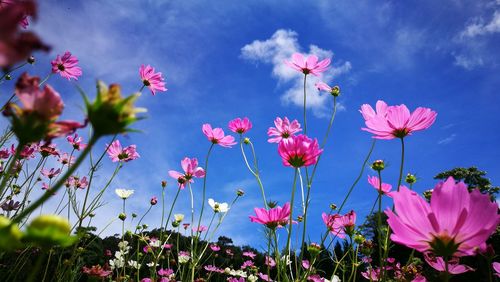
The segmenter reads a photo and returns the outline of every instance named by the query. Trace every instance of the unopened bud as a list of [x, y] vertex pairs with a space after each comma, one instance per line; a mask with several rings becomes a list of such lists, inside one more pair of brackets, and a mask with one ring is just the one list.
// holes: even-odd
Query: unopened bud
[[339, 86], [336, 86], [332, 87], [332, 88], [331, 92], [330, 92], [332, 96], [337, 97], [340, 95], [340, 88]]
[[415, 175], [408, 173], [405, 179], [405, 182], [409, 184], [413, 184], [416, 183], [417, 179]]
[[118, 217], [120, 220], [124, 221], [126, 218], [126, 214], [124, 213], [120, 213]]
[[360, 244], [364, 243], [366, 239], [361, 235], [359, 234], [357, 235], [355, 235], [354, 239], [355, 243]]
[[243, 139], [243, 143], [248, 145], [250, 143], [250, 139], [247, 137]]
[[6, 80], [11, 80], [12, 78], [13, 77], [9, 74], [8, 73], [5, 77]]
[[33, 56], [31, 56], [27, 58], [27, 62], [30, 64], [34, 64], [35, 62], [35, 57]]
[[304, 218], [302, 218], [304, 217], [299, 215], [297, 218], [298, 223], [299, 222], [302, 222]]
[[236, 193], [237, 193], [237, 196], [241, 197], [242, 196], [246, 193], [241, 189], [238, 189]]
[[137, 216], [137, 214], [136, 213], [132, 213], [132, 218], [136, 218]]
[[332, 210], [336, 210], [337, 208], [337, 206], [336, 205], [332, 203], [331, 205], [330, 203], [330, 209]]
[[371, 168], [376, 171], [380, 171], [384, 170], [385, 166], [385, 164], [383, 160], [377, 160], [372, 163]]
[[167, 185], [167, 181], [163, 180], [161, 183], [162, 188], [165, 188]]

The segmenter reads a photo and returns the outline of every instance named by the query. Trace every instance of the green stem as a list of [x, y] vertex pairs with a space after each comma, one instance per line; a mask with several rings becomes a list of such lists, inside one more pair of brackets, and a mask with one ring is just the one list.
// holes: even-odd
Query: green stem
[[22, 150], [23, 150], [24, 146], [24, 144], [23, 143], [19, 143], [17, 147], [14, 155], [11, 159], [9, 165], [8, 163], [7, 168], [8, 169], [4, 170], [4, 174], [0, 186], [0, 195], [2, 195], [8, 180], [10, 179], [12, 172], [13, 168], [15, 164], [19, 158]]
[[401, 142], [401, 150], [402, 148], [401, 155], [401, 159], [400, 170], [399, 177], [398, 181], [397, 190], [399, 193], [401, 183], [402, 181], [403, 173], [404, 163], [405, 153], [404, 138], [400, 138]]
[[247, 168], [256, 179], [257, 182], [260, 188], [265, 208], [268, 209], [268, 204], [266, 199], [263, 185], [259, 175], [258, 167], [254, 149], [253, 150], [253, 146], [250, 141], [249, 145], [250, 144], [251, 145], [254, 162], [255, 171], [251, 169], [243, 147], [243, 141], [240, 134], [240, 148]]
[[29, 206], [22, 212], [13, 219], [13, 223], [17, 223], [30, 214], [43, 203], [49, 199], [52, 195], [52, 194], [57, 192], [61, 188], [65, 182], [67, 178], [69, 178], [86, 157], [95, 143], [96, 143], [100, 136], [93, 135], [89, 141], [88, 145], [77, 159], [73, 165], [66, 172], [63, 177], [60, 178], [49, 193], [44, 193], [42, 196]]
[[18, 69], [26, 65], [29, 62], [26, 62], [22, 63], [22, 64], [11, 69], [6, 72], [0, 77], [0, 81], [2, 81], [5, 77], [13, 72]]
[[296, 187], [296, 183], [298, 171], [298, 168], [295, 168], [294, 173], [294, 178], [292, 186], [291, 198], [290, 207], [289, 228], [288, 236], [287, 238], [287, 242], [285, 250], [285, 255], [289, 254], [290, 250], [290, 245], [292, 229], [292, 222], [293, 218], [292, 213], [293, 215], [294, 200]]
[[304, 128], [304, 134], [307, 134], [307, 127], [306, 110], [306, 82], [307, 74], [304, 74], [304, 78], [303, 93], [304, 91], [303, 100], [303, 110]]

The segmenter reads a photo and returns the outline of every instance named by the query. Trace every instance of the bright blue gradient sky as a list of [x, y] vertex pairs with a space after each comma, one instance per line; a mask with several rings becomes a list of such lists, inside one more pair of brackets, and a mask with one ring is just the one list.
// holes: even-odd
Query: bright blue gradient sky
[[[313, 185], [309, 226], [309, 239], [316, 240], [324, 229], [320, 215], [332, 203], [340, 203], [357, 174], [371, 143], [371, 135], [359, 129], [365, 124], [358, 110], [362, 103], [374, 104], [379, 99], [395, 104], [405, 103], [411, 110], [419, 106], [429, 107], [438, 112], [437, 120], [431, 128], [407, 138], [405, 172], [414, 172], [420, 178], [414, 189], [421, 192], [434, 186], [433, 176], [439, 172], [459, 166], [475, 165], [486, 171], [494, 183], [498, 184], [500, 174], [499, 91], [500, 1], [486, 1], [379, 1], [66, 1], [47, 0], [40, 3], [40, 18], [32, 26], [53, 49], [49, 56], [41, 56], [32, 72], [43, 76], [50, 71], [50, 59], [67, 50], [79, 58], [84, 75], [77, 83], [92, 96], [96, 79], [121, 83], [124, 93], [132, 93], [141, 87], [137, 69], [142, 64], [150, 64], [164, 74], [169, 91], [153, 96], [146, 89], [137, 104], [148, 109], [147, 118], [134, 126], [144, 132], [118, 137], [124, 145], [137, 144], [141, 158], [126, 164], [106, 196], [107, 205], [97, 214], [96, 223], [103, 225], [120, 212], [120, 201], [113, 193], [114, 188], [123, 187], [137, 190], [128, 203], [130, 211], [143, 212], [148, 206], [150, 197], [161, 193], [160, 180], [170, 181], [167, 196], [170, 200], [176, 187], [166, 171], [180, 168], [180, 161], [184, 156], [197, 157], [203, 165], [209, 143], [201, 131], [201, 125], [207, 122], [227, 130], [227, 122], [236, 117], [249, 117], [255, 126], [248, 134], [255, 145], [268, 198], [283, 203], [289, 201], [293, 170], [282, 166], [275, 144], [267, 144], [266, 131], [277, 115], [302, 120], [300, 88], [301, 76], [283, 65], [282, 61], [296, 51], [332, 58], [333, 68], [322, 78], [342, 88], [341, 105]], [[243, 188], [247, 193], [231, 211], [220, 233], [233, 238], [237, 244], [249, 244], [262, 249], [260, 227], [247, 220], [254, 206], [262, 206], [260, 193], [255, 181], [245, 168], [238, 147], [230, 149], [216, 147], [210, 159], [207, 195], [219, 201], [232, 201], [236, 188]], [[308, 109], [309, 135], [322, 140], [332, 105], [331, 97], [318, 94], [311, 81], [309, 92], [311, 104]], [[383, 159], [389, 164], [383, 178], [396, 186], [400, 160], [400, 143], [396, 140], [378, 142], [370, 160]], [[374, 173], [368, 168], [349, 200], [347, 208], [357, 210], [360, 223], [376, 198], [376, 191], [366, 184], [366, 176]], [[83, 118], [82, 102], [73, 84], [54, 75], [49, 81], [61, 94], [67, 105], [66, 116]], [[182, 191], [176, 212], [189, 213], [189, 192]], [[152, 226], [159, 224], [161, 213], [159, 204], [145, 220]], [[102, 183], [115, 166], [107, 159], [99, 177]], [[201, 181], [197, 180], [194, 186], [196, 199], [201, 197]], [[120, 224], [116, 222], [104, 233], [111, 234], [120, 230]]]

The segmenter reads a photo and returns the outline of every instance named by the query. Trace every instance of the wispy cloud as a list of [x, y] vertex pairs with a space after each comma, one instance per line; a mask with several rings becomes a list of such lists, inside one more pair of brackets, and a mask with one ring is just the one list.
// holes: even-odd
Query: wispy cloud
[[[279, 29], [268, 40], [256, 40], [251, 43], [244, 46], [241, 50], [241, 58], [258, 63], [273, 64], [272, 75], [279, 79], [279, 83], [284, 83], [291, 84], [291, 87], [284, 92], [281, 97], [281, 101], [285, 104], [290, 104], [303, 107], [303, 75], [285, 65], [284, 61], [290, 59], [291, 55], [296, 52], [301, 52], [301, 47], [298, 41], [298, 35], [295, 31], [289, 30]], [[314, 114], [319, 117], [324, 116], [329, 95], [318, 91], [313, 85], [317, 82], [322, 81], [326, 83], [332, 83], [335, 78], [350, 71], [352, 67], [350, 61], [340, 61], [327, 71], [321, 74], [317, 77], [312, 76], [308, 76], [307, 92], [308, 98], [307, 106], [312, 109]], [[315, 45], [310, 45], [309, 50], [306, 55], [316, 55], [321, 59], [333, 57], [333, 51], [323, 49]]]
[[445, 145], [451, 143], [455, 139], [457, 135], [454, 133], [449, 136], [445, 138], [438, 141], [438, 145]]
[[474, 18], [471, 23], [466, 26], [464, 30], [460, 33], [460, 37], [465, 39], [472, 38], [478, 36], [496, 33], [500, 32], [500, 11], [495, 11], [492, 18], [489, 22], [485, 23], [482, 17]]

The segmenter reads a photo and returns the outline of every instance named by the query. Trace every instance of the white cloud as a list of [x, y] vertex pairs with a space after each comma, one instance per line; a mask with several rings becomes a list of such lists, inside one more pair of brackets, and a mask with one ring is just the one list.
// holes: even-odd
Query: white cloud
[[[244, 59], [258, 63], [260, 62], [273, 65], [272, 75], [279, 79], [279, 83], [287, 83], [292, 85], [281, 97], [281, 101], [285, 104], [290, 104], [303, 107], [303, 75], [284, 64], [284, 61], [289, 59], [294, 52], [301, 52], [301, 47], [297, 40], [298, 35], [295, 31], [289, 30], [279, 29], [268, 40], [256, 40], [251, 43], [244, 46], [241, 50], [241, 55]], [[313, 110], [314, 114], [319, 117], [325, 116], [327, 102], [330, 97], [328, 93], [320, 92], [313, 86], [317, 82], [322, 81], [328, 84], [333, 82], [336, 77], [342, 74], [349, 72], [352, 66], [350, 62], [346, 61], [335, 64], [327, 71], [321, 74], [317, 77], [313, 76], [307, 76], [308, 82], [306, 89], [307, 93], [307, 107]], [[333, 51], [323, 49], [315, 45], [310, 45], [309, 50], [306, 55], [315, 55], [322, 59], [333, 57]]]
[[449, 136], [445, 138], [438, 141], [438, 145], [444, 145], [448, 144], [453, 141], [456, 137], [457, 135], [454, 133]]
[[473, 38], [477, 36], [490, 34], [500, 32], [500, 11], [495, 11], [495, 12], [490, 22], [484, 24], [484, 20], [481, 18], [475, 18], [472, 23], [466, 26], [466, 28], [460, 33], [460, 37], [464, 39], [469, 38]]

